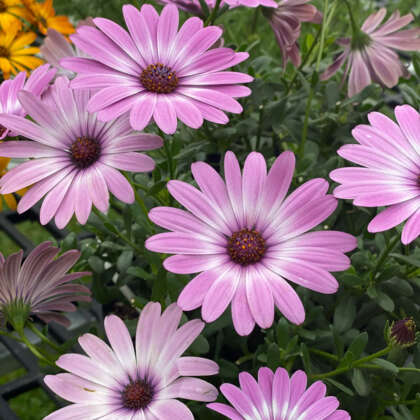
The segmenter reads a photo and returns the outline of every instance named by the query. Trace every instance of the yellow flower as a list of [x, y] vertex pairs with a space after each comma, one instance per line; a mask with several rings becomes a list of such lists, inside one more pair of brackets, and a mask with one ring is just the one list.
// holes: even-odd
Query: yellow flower
[[39, 47], [26, 47], [36, 39], [37, 35], [33, 32], [28, 32], [24, 33], [19, 31], [18, 25], [9, 25], [4, 32], [0, 32], [0, 70], [2, 71], [4, 79], [8, 79], [10, 77], [10, 73], [15, 74], [21, 71], [26, 71], [31, 70], [43, 64], [43, 60], [33, 55], [39, 52]]
[[[17, 208], [17, 203], [15, 198], [13, 194], [0, 194], [0, 195], [5, 201], [9, 209], [14, 210], [18, 209]], [[0, 157], [0, 179], [7, 171], [7, 167], [10, 161], [10, 158]], [[20, 196], [24, 195], [24, 194], [27, 190], [27, 188], [26, 188], [19, 190], [15, 192]], [[1, 199], [0, 200], [0, 211], [4, 210], [3, 209], [3, 203]]]
[[30, 14], [30, 22], [38, 26], [39, 31], [43, 34], [47, 36], [47, 29], [51, 28], [65, 35], [73, 34], [76, 31], [66, 16], [56, 16], [53, 6], [53, 0], [46, 0], [42, 3], [35, 0], [22, 0]]
[[23, 18], [24, 19], [29, 20], [29, 14], [27, 10], [23, 5], [21, 0], [0, 0], [0, 25], [3, 29], [7, 27], [11, 24], [20, 26], [22, 22], [19, 18]]

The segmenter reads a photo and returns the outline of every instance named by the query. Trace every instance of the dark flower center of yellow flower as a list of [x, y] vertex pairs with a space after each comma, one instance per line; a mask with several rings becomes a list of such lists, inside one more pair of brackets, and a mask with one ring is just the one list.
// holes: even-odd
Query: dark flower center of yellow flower
[[0, 13], [2, 13], [6, 12], [7, 8], [6, 4], [1, 0], [0, 1]]
[[260, 261], [266, 250], [265, 241], [259, 232], [255, 230], [243, 229], [235, 233], [234, 232], [228, 242], [227, 250], [232, 261], [244, 266]]
[[160, 93], [170, 93], [175, 90], [178, 84], [178, 79], [175, 72], [169, 67], [159, 63], [155, 64], [152, 64], [146, 67], [142, 72], [140, 76], [140, 80], [144, 88], [151, 92]]
[[10, 54], [9, 50], [5, 47], [4, 46], [0, 46], [0, 57], [4, 57], [7, 58], [11, 55]]
[[129, 409], [136, 410], [142, 409], [147, 407], [152, 400], [154, 395], [154, 390], [150, 385], [143, 381], [139, 380], [131, 383], [126, 386], [122, 393], [122, 398], [124, 407]]
[[76, 140], [70, 147], [71, 158], [73, 162], [79, 169], [83, 169], [88, 167], [97, 161], [100, 155], [101, 149], [101, 145], [97, 140], [85, 137], [81, 137]]

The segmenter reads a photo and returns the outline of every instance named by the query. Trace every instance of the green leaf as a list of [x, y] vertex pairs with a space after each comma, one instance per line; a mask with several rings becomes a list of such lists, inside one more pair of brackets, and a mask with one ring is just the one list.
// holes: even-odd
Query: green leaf
[[353, 371], [353, 373], [351, 381], [357, 393], [362, 396], [367, 396], [370, 392], [370, 388], [365, 376], [362, 370], [361, 369], [355, 368]]
[[119, 272], [121, 273], [125, 273], [130, 266], [132, 262], [134, 256], [133, 251], [129, 250], [124, 250], [120, 255], [117, 260], [117, 267]]
[[275, 370], [281, 363], [280, 350], [276, 343], [271, 343], [267, 351], [267, 364], [270, 369]]
[[395, 307], [393, 300], [386, 294], [379, 290], [377, 296], [375, 300], [379, 306], [383, 309], [388, 312], [393, 312]]
[[348, 387], [344, 385], [336, 380], [330, 378], [326, 378], [322, 380], [329, 383], [330, 383], [345, 393], [350, 396], [354, 396], [354, 392]]
[[355, 358], [358, 359], [360, 358], [368, 342], [368, 336], [367, 332], [363, 332], [356, 337], [350, 345], [348, 349], [349, 352], [352, 352]]
[[137, 266], [130, 266], [126, 271], [127, 273], [136, 277], [147, 280], [152, 280], [154, 279], [154, 275], [153, 274], [148, 272], [142, 268]]
[[420, 259], [414, 257], [401, 255], [396, 253], [391, 253], [390, 256], [391, 256], [402, 262], [407, 263], [413, 266], [418, 267], [420, 268]]
[[312, 370], [311, 366], [311, 362], [309, 352], [307, 347], [305, 343], [301, 343], [300, 350], [301, 352], [301, 356], [305, 371], [308, 374], [310, 374]]
[[379, 366], [385, 370], [392, 372], [392, 373], [397, 374], [399, 373], [399, 368], [394, 364], [389, 361], [384, 359], [379, 358], [374, 360], [373, 359], [372, 363], [378, 366]]
[[356, 316], [356, 307], [354, 298], [350, 296], [345, 296], [340, 302], [335, 309], [333, 323], [335, 328], [339, 333], [348, 330], [353, 324], [354, 320]]
[[88, 258], [88, 263], [89, 265], [95, 273], [99, 274], [103, 273], [104, 269], [104, 261], [100, 258], [97, 256], [92, 256]]
[[209, 352], [210, 346], [208, 341], [203, 335], [199, 335], [197, 338], [190, 347], [191, 352], [195, 354], [205, 354]]

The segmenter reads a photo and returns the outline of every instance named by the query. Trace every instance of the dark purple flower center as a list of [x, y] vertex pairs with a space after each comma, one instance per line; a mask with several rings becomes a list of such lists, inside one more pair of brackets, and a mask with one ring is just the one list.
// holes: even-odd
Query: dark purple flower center
[[138, 380], [127, 385], [122, 393], [122, 398], [124, 407], [129, 409], [136, 410], [142, 409], [147, 407], [152, 400], [154, 395], [154, 390], [150, 385], [143, 381]]
[[170, 93], [175, 90], [178, 84], [178, 79], [175, 72], [171, 68], [160, 63], [152, 64], [146, 67], [142, 72], [140, 76], [140, 80], [144, 88], [151, 92], [160, 93]]
[[101, 150], [101, 146], [99, 142], [95, 139], [84, 137], [80, 137], [72, 144], [70, 148], [71, 158], [73, 162], [79, 169], [83, 169], [88, 167], [97, 161], [100, 155]]
[[394, 323], [391, 327], [391, 336], [398, 344], [403, 345], [409, 345], [414, 343], [415, 341], [416, 324], [412, 318], [406, 318], [408, 319], [401, 320]]
[[259, 232], [255, 230], [243, 229], [232, 234], [228, 241], [228, 245], [227, 247], [229, 255], [234, 262], [244, 266], [260, 261], [266, 250], [265, 241]]

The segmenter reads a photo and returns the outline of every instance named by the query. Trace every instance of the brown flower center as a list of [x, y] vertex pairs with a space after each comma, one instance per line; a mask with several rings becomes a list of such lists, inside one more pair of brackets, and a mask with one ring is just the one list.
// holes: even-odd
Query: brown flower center
[[9, 51], [6, 47], [2, 46], [0, 46], [0, 57], [8, 58], [10, 56], [10, 52]]
[[151, 92], [160, 93], [170, 93], [175, 90], [178, 84], [178, 79], [175, 72], [169, 67], [159, 63], [155, 64], [152, 64], [146, 67], [142, 72], [140, 76], [140, 80], [144, 88]]
[[5, 5], [4, 1], [0, 0], [0, 13], [2, 13], [6, 12], [7, 8], [6, 3]]
[[140, 380], [135, 381], [127, 385], [122, 393], [122, 398], [124, 407], [129, 409], [136, 410], [142, 409], [147, 407], [152, 400], [154, 395], [153, 388], [148, 384]]
[[227, 249], [232, 261], [244, 266], [260, 261], [266, 250], [265, 241], [259, 232], [255, 230], [243, 229], [234, 233], [228, 241]]
[[83, 169], [88, 167], [97, 161], [100, 155], [101, 149], [100, 143], [96, 139], [92, 139], [85, 137], [81, 137], [76, 140], [70, 147], [71, 158], [73, 162], [79, 169]]

